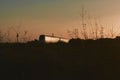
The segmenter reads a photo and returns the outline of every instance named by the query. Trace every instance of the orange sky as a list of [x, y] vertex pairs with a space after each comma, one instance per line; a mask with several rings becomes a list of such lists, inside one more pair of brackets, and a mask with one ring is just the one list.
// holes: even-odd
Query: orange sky
[[[5, 33], [6, 31], [6, 34], [11, 26], [13, 27], [10, 30], [10, 39], [13, 41], [17, 40], [15, 38], [16, 31], [20, 33], [21, 40], [24, 35], [24, 31], [28, 31], [28, 36], [32, 39], [37, 39], [40, 34], [44, 34], [51, 35], [53, 32], [56, 36], [60, 36], [64, 37], [69, 38], [68, 34], [67, 33], [67, 29], [69, 29], [78, 28], [80, 31], [81, 21], [81, 15], [80, 17], [81, 11], [81, 6], [84, 5], [86, 13], [86, 19], [85, 17], [86, 24], [90, 25], [87, 23], [88, 15], [91, 17], [91, 22], [94, 23], [96, 18], [97, 21], [100, 21], [101, 24], [109, 26], [113, 25], [114, 27], [114, 31], [118, 30], [117, 33], [119, 33], [118, 26], [119, 28], [120, 22], [119, 24], [120, 18], [120, 4], [119, 6], [120, 1], [118, 0], [11, 0], [13, 1], [5, 0], [1, 0], [0, 3], [0, 13], [1, 11], [0, 18], [0, 29]], [[107, 31], [104, 32], [107, 33]], [[19, 26], [21, 27], [18, 27]], [[89, 27], [88, 28], [89, 30]]]

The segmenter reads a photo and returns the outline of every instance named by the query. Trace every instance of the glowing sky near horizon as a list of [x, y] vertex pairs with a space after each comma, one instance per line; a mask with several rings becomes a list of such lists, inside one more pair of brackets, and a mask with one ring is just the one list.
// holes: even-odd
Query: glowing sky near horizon
[[98, 18], [105, 24], [118, 26], [120, 25], [119, 20], [120, 22], [120, 0], [0, 0], [0, 28], [3, 32], [4, 31], [8, 29], [8, 27], [12, 26], [17, 27], [18, 25], [22, 26], [19, 28], [15, 28], [20, 30], [16, 30], [16, 31], [20, 31], [22, 34], [22, 31], [27, 30], [29, 33], [33, 38], [37, 38], [39, 35], [40, 34], [49, 34], [53, 33], [58, 36], [67, 37], [67, 33], [66, 30], [71, 28], [71, 26], [78, 27], [80, 24], [80, 18], [81, 6], [84, 5], [87, 12], [89, 14], [93, 17]]

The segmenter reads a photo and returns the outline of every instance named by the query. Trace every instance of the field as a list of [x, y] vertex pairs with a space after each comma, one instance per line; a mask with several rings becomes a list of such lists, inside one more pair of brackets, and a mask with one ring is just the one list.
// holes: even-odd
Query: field
[[0, 46], [0, 71], [1, 75], [0, 76], [0, 80], [119, 80], [120, 68], [120, 40], [118, 39], [101, 39], [97, 40], [71, 40], [68, 44], [64, 43], [49, 44], [29, 43], [12, 44], [8, 43], [1, 43]]

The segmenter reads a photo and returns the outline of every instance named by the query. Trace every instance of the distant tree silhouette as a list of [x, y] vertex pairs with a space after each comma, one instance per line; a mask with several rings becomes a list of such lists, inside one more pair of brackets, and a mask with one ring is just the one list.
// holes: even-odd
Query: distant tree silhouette
[[86, 41], [87, 37], [88, 39], [87, 30], [87, 24], [85, 22], [86, 16], [86, 12], [84, 6], [82, 6], [81, 15], [82, 25], [82, 29], [81, 33]]
[[3, 40], [3, 35], [1, 30], [0, 32], [0, 42], [4, 41]]
[[23, 42], [25, 42], [25, 44], [28, 40], [27, 36], [28, 32], [26, 29], [24, 32], [23, 38]]
[[70, 38], [74, 38], [75, 39], [79, 38], [79, 33], [78, 28], [75, 28], [71, 30], [67, 30], [67, 32]]
[[19, 43], [19, 33], [17, 33], [16, 36], [17, 43]]
[[19, 43], [20, 41], [20, 32], [21, 24], [18, 25], [12, 28], [14, 32], [16, 35], [16, 42]]

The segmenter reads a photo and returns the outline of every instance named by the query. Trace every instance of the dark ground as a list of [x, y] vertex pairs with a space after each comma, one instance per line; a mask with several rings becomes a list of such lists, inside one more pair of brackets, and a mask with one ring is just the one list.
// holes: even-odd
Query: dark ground
[[109, 39], [103, 39], [99, 40], [94, 40], [96, 41], [90, 40], [83, 41], [79, 40], [71, 40], [69, 44], [62, 43], [52, 44], [39, 44], [35, 43], [21, 44], [0, 44], [0, 80], [120, 80], [120, 40], [114, 39], [115, 40]]

